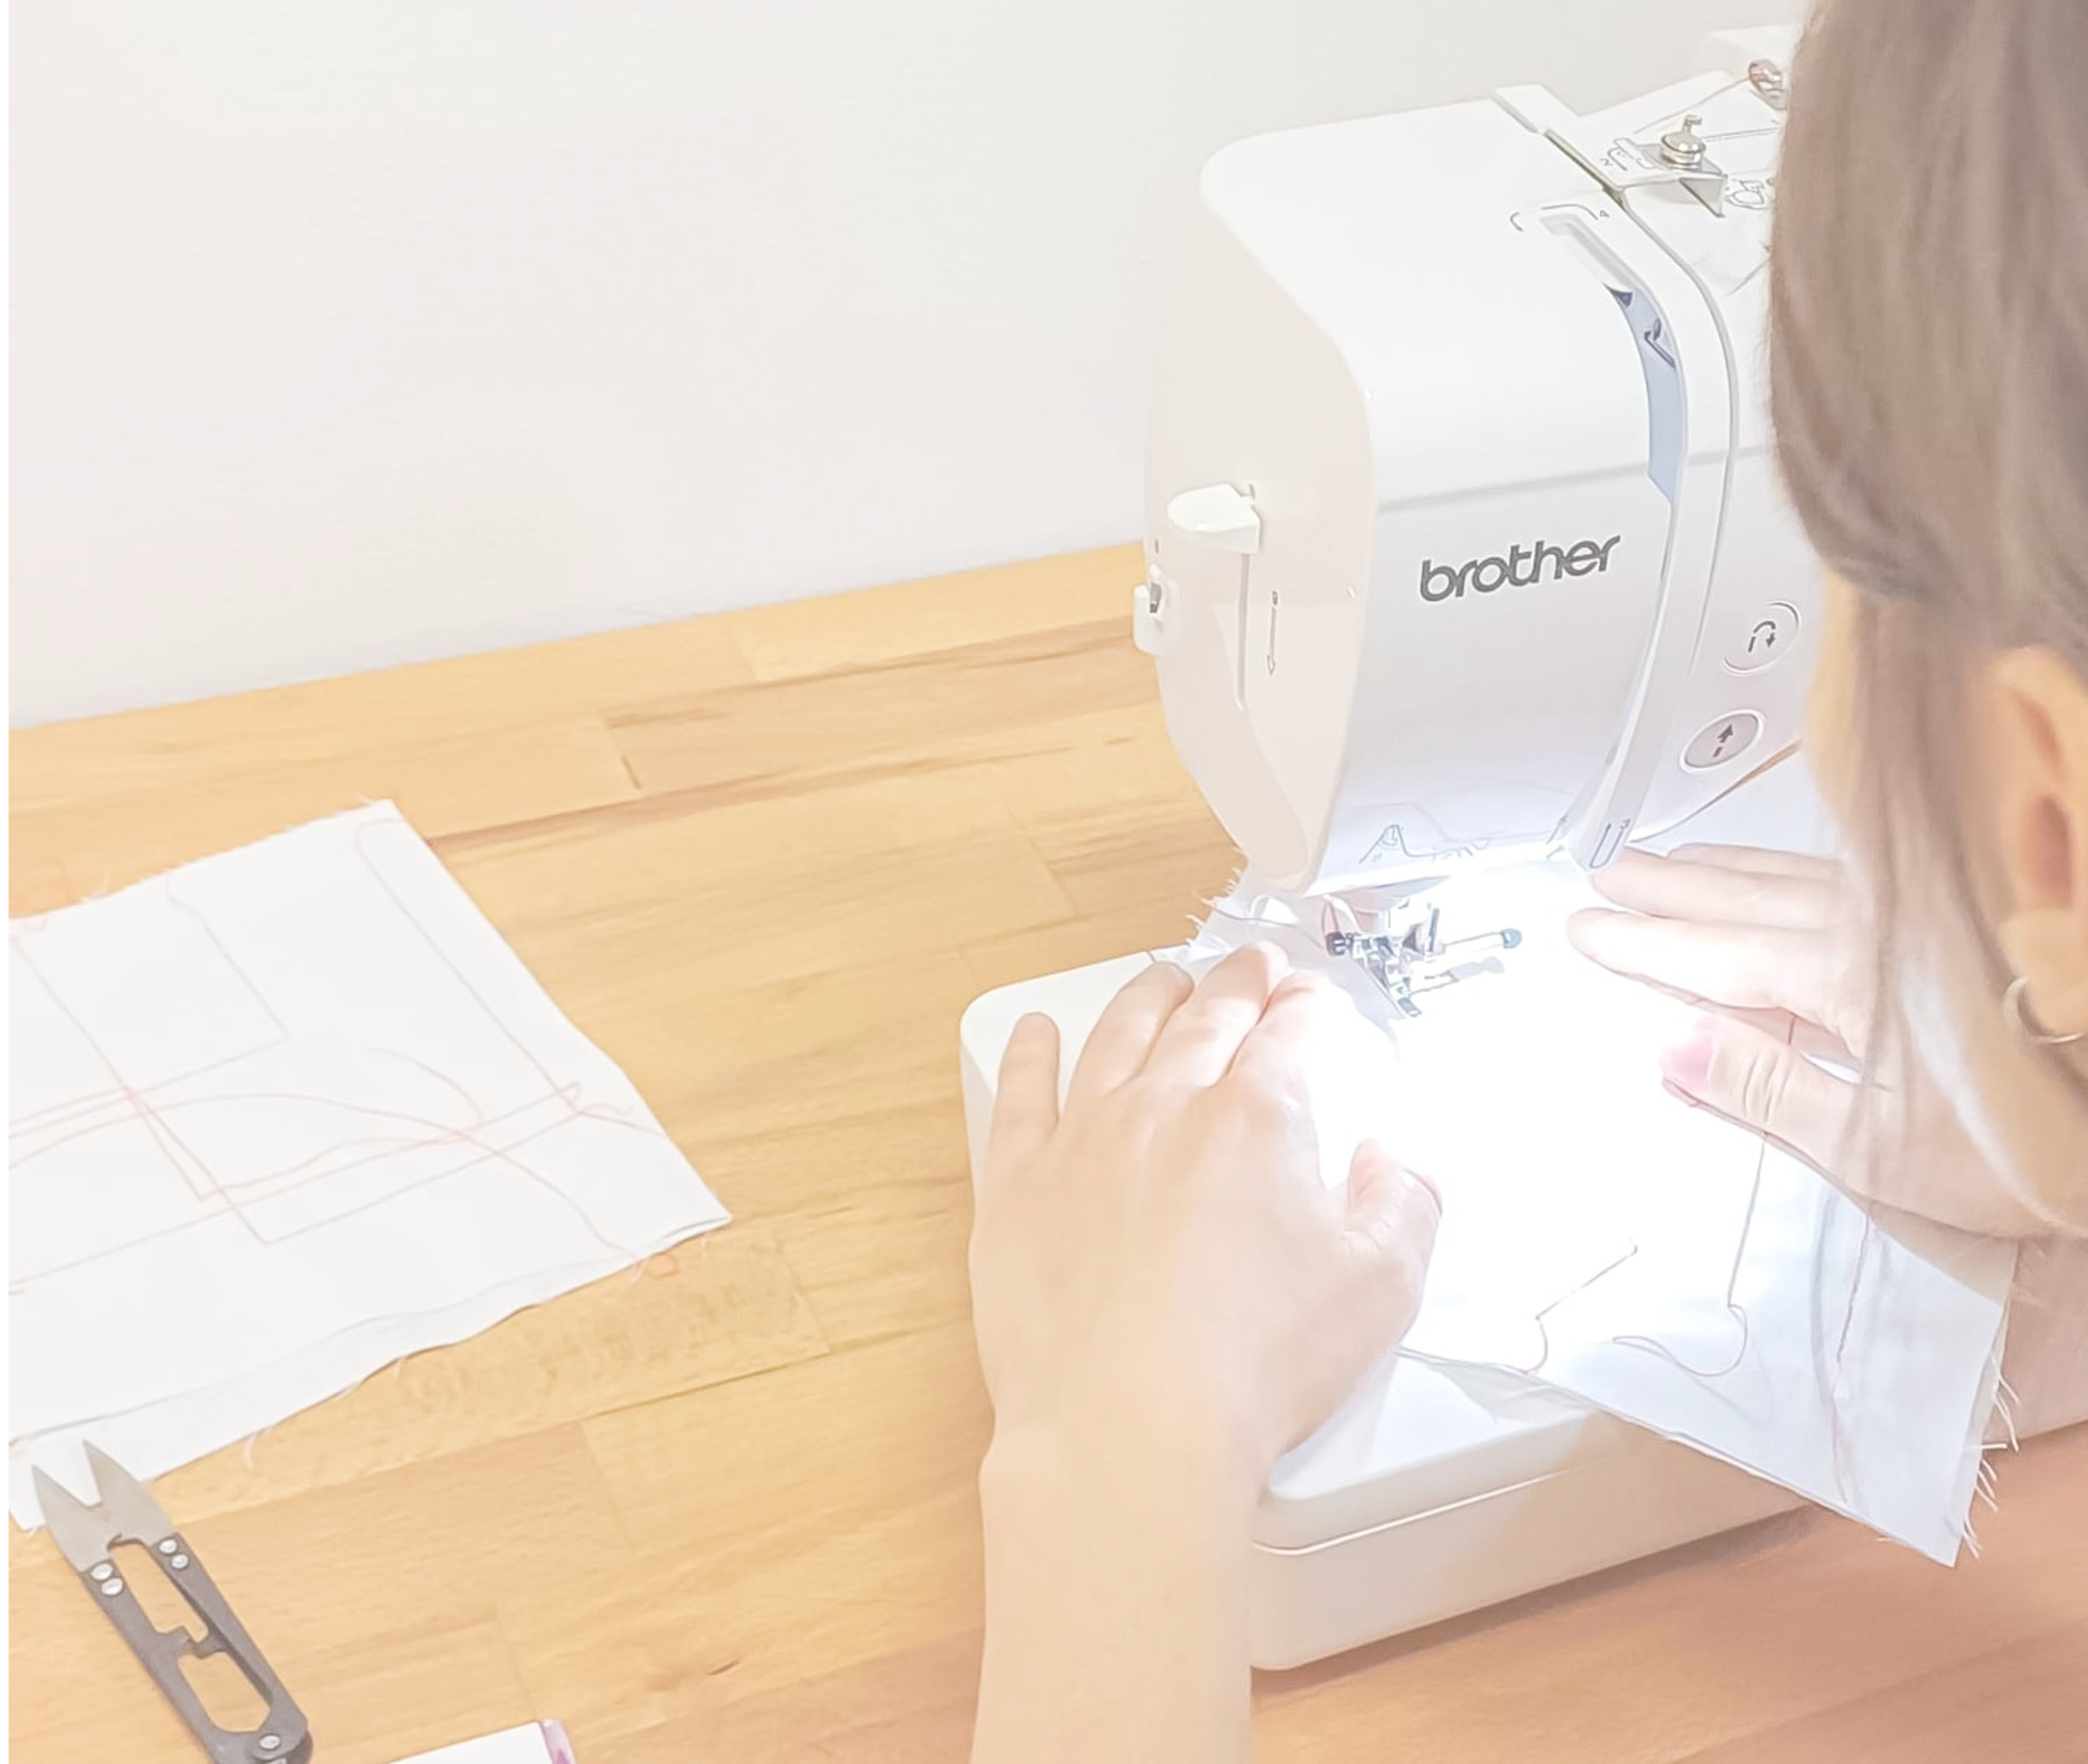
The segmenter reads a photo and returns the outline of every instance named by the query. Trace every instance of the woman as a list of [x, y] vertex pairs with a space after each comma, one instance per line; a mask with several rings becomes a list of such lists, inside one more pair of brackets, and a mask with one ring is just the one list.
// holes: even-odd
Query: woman
[[[2026, 1240], [2009, 1376], [2034, 1412], [2078, 1413], [2088, 1352], [2059, 1305], [2069, 1245], [2088, 1228], [2088, 7], [2074, 0], [1823, 0], [1795, 70], [1772, 259], [1771, 389], [1778, 447], [1791, 495], [1833, 579], [1808, 744], [1815, 770], [1847, 826], [1855, 869], [1736, 850], [1627, 858], [1599, 880], [1612, 909], [1582, 915], [1574, 936], [1593, 960], [1714, 1008], [1660, 1077], [1680, 1098], [1773, 1136], [1868, 1201]], [[1195, 985], [1171, 968], [1142, 974], [1110, 1006], [1058, 1107], [1054, 1031], [1029, 1021], [1008, 1049], [973, 1247], [977, 1332], [997, 1424], [982, 1479], [987, 1556], [987, 1638], [975, 1746], [979, 1760], [1242, 1758], [1247, 1745], [1243, 1535], [1273, 1460], [1324, 1418], [1412, 1320], [1438, 1214], [1435, 1191], [1377, 1146], [1358, 1152], [1346, 1197], [1324, 1192], [1290, 1097], [1311, 1042], [1347, 1010], [1333, 993], [1250, 949]], [[1837, 1050], [1865, 1081], [1847, 1085], [1802, 1057], [1808, 1043]]]

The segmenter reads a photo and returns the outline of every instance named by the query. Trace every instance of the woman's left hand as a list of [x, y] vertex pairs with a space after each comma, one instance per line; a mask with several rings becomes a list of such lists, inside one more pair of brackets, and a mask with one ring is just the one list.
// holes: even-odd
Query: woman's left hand
[[1358, 1148], [1342, 1185], [1324, 1181], [1309, 1079], [1326, 1064], [1390, 1059], [1384, 1038], [1333, 986], [1292, 974], [1275, 950], [1253, 947], [1230, 954], [1198, 981], [1164, 963], [1147, 969], [1116, 995], [1086, 1040], [1061, 1101], [1059, 1037], [1049, 1019], [1026, 1018], [1008, 1044], [985, 1160], [971, 1251], [975, 1332], [995, 1423], [980, 1487], [986, 1543], [986, 1623], [973, 1756], [979, 1764], [1246, 1758], [1248, 1749], [1248, 1528], [1274, 1461], [1327, 1417], [1414, 1319], [1439, 1216], [1436, 1193], [1375, 1143]]
[[1061, 1105], [1058, 1039], [1048, 1019], [1026, 1018], [1008, 1047], [989, 1140], [972, 1249], [975, 1324], [999, 1441], [1100, 1430], [1118, 1444], [1153, 1433], [1209, 1445], [1223, 1459], [1210, 1466], [1254, 1497], [1278, 1455], [1324, 1420], [1373, 1362], [1391, 1350], [1415, 1314], [1438, 1218], [1436, 1191], [1373, 1143], [1358, 1149], [1345, 1188], [1324, 1186], [1307, 1082], [1314, 1062], [1371, 1047], [1387, 1063], [1390, 1050], [1343, 993], [1257, 945], [1232, 953], [1196, 983], [1179, 967], [1156, 964], [1122, 989], [1089, 1037]]
[[1585, 955], [1615, 972], [1714, 1009], [1692, 1038], [1663, 1057], [1663, 1075], [1682, 1096], [1761, 1132], [1820, 1166], [1838, 1148], [1849, 1121], [1855, 1088], [1807, 1057], [1817, 1053], [1860, 1072], [1866, 1054], [1872, 1007], [1868, 965], [1871, 948], [1854, 893], [1840, 865], [1826, 860], [1745, 847], [1686, 846], [1664, 858], [1633, 850], [1591, 877], [1592, 885], [1615, 910], [1583, 910], [1569, 922], [1569, 937]]

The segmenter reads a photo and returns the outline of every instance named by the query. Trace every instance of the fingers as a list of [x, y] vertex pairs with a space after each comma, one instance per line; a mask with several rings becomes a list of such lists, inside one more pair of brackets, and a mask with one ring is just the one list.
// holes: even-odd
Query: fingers
[[1333, 980], [1316, 970], [1286, 974], [1273, 988], [1257, 1021], [1252, 1023], [1232, 1060], [1230, 1069], [1239, 1073], [1264, 1060], [1295, 1060], [1299, 1047], [1329, 1021], [1327, 1013], [1353, 1012], [1353, 1003]]
[[1693, 844], [1675, 847], [1667, 855], [1669, 860], [1714, 866], [1765, 875], [1782, 875], [1814, 880], [1839, 886], [1844, 884], [1844, 871], [1838, 861], [1806, 854], [1752, 847], [1713, 844]]
[[1736, 848], [1697, 848], [1702, 858], [1661, 858], [1632, 851], [1590, 877], [1596, 892], [1619, 907], [1660, 918], [1696, 923], [1816, 930], [1835, 925], [1844, 915], [1846, 895], [1836, 876], [1756, 866], [1753, 860], [1780, 854], [1739, 852], [1746, 863], [1724, 862], [1720, 855]]
[[1581, 953], [1612, 971], [1692, 999], [1709, 1000], [1737, 1010], [1780, 1010], [1839, 1032], [1838, 963], [1833, 940], [1821, 932], [1756, 926], [1695, 923], [1597, 909], [1577, 913], [1568, 921], [1568, 938]]
[[1205, 975], [1191, 997], [1169, 1017], [1153, 1041], [1145, 1069], [1154, 1077], [1200, 1087], [1215, 1084], [1227, 1072], [1247, 1037], [1260, 1021], [1278, 987], [1290, 975], [1288, 961], [1281, 951], [1268, 945], [1253, 944], [1233, 952]]
[[1105, 1008], [1080, 1053], [1068, 1093], [1068, 1106], [1089, 1102], [1121, 1085], [1143, 1070], [1162, 1028], [1193, 991], [1193, 983], [1186, 971], [1170, 963], [1153, 963], [1128, 982]]
[[[1336, 1096], [1351, 1101], [1384, 1098], [1397, 1083], [1397, 1055], [1392, 1039], [1360, 1011], [1350, 996], [1334, 981], [1316, 971], [1294, 974], [1278, 984], [1264, 1012], [1237, 1051], [1224, 1081], [1269, 1097], [1282, 1098], [1319, 1117], [1316, 1100]], [[1367, 1111], [1363, 1119], [1344, 1120], [1339, 1132], [1367, 1131], [1375, 1120]]]
[[1855, 1086], [1822, 1071], [1793, 1047], [1752, 1025], [1717, 1016], [1704, 1018], [1688, 1040], [1662, 1054], [1662, 1077], [1684, 1098], [1764, 1135], [1824, 1171], [1846, 1162], [1859, 1095]]
[[1722, 1008], [1704, 999], [1676, 994], [1681, 1002], [1719, 1009], [1719, 1013], [1793, 1047], [1801, 1055], [1834, 1062], [1852, 1068], [1861, 1065], [1856, 1055], [1836, 1033], [1823, 1025], [1783, 1010], [1745, 1010]]
[[1003, 1055], [988, 1136], [986, 1159], [988, 1169], [998, 1170], [1035, 1155], [1049, 1137], [1058, 1120], [1059, 1037], [1055, 1021], [1033, 1013], [1019, 1021]]
[[[1630, 917], [1592, 910], [1585, 914], [1585, 924], [1569, 923], [1569, 935], [1584, 953], [1652, 990], [1686, 1004], [1717, 1010], [1795, 1045], [1801, 1053], [1847, 1064], [1856, 1063], [1857, 1057], [1838, 1030], [1782, 1007], [1744, 1008], [1649, 974], [1634, 972], [1597, 954], [1613, 934], [1598, 921]], [[1626, 941], [1637, 934], [1626, 934]]]
[[[1713, 1017], [1700, 1025], [1690, 1040], [1665, 1053], [1661, 1066], [1669, 1085], [1693, 1102], [1753, 1130], [1802, 1159], [1855, 1201], [1983, 1236], [2019, 1236], [2049, 1230], [2051, 1222], [2030, 1212], [1966, 1137], [1953, 1111], [1927, 1092], [1912, 1100], [1914, 1118], [1872, 1117], [1865, 1105], [1879, 1098], [1812, 1065], [1798, 1051], [1748, 1025]], [[1902, 1095], [1889, 1100], [1903, 1108], [1910, 1099]]]
[[1365, 1141], [1354, 1156], [1349, 1180], [1346, 1235], [1374, 1323], [1383, 1334], [1380, 1351], [1403, 1335], [1418, 1313], [1441, 1216], [1441, 1198], [1431, 1183], [1405, 1168], [1375, 1141]]

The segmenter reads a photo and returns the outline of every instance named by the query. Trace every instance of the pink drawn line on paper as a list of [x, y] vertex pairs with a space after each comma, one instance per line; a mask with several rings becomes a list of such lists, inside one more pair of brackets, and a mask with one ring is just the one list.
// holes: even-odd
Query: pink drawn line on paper
[[[237, 961], [199, 909], [166, 891], [169, 902], [195, 919], [227, 969], [243, 985], [280, 1033], [277, 1039], [142, 1089], [130, 1084], [106, 1048], [31, 957], [18, 928], [13, 941], [15, 952], [113, 1080], [110, 1089], [41, 1110], [11, 1124], [11, 1134], [58, 1125], [74, 1129], [11, 1162], [17, 1170], [49, 1150], [134, 1120], [143, 1128], [195, 1200], [216, 1204], [204, 1215], [39, 1273], [10, 1287], [11, 1292], [25, 1291], [38, 1282], [224, 1217], [231, 1216], [259, 1242], [271, 1246], [384, 1205], [489, 1162], [504, 1164], [570, 1210], [598, 1244], [621, 1257], [635, 1259], [639, 1251], [610, 1240], [578, 1201], [512, 1154], [516, 1149], [584, 1120], [604, 1123], [665, 1140], [667, 1136], [652, 1122], [631, 1120], [604, 1108], [577, 1105], [578, 1085], [557, 1084], [542, 1063], [472, 983], [379, 868], [364, 842], [371, 828], [362, 827], [353, 835], [358, 859], [405, 923], [428, 948], [468, 998], [547, 1085], [544, 1094], [490, 1118], [456, 1080], [410, 1055], [394, 1054], [450, 1086], [479, 1118], [464, 1128], [404, 1111], [383, 1109], [340, 1098], [280, 1092], [233, 1092], [156, 1102], [172, 1085], [259, 1057], [295, 1039], [255, 980]], [[284, 1184], [283, 1179], [340, 1152], [385, 1141], [368, 1134], [347, 1138], [276, 1171], [230, 1182], [222, 1180], [177, 1132], [166, 1117], [178, 1108], [256, 1100], [299, 1102], [403, 1122], [428, 1130], [424, 1137], [400, 1136], [390, 1149]], [[424, 1174], [382, 1195], [271, 1237], [247, 1210], [321, 1180], [447, 1145], [473, 1145], [481, 1155], [444, 1170]], [[481, 1135], [508, 1120], [554, 1102], [565, 1107], [566, 1115], [503, 1147], [487, 1145]], [[109, 1120], [83, 1126], [79, 1117], [110, 1107], [122, 1111]], [[244, 1203], [241, 1193], [270, 1184], [282, 1184]]]

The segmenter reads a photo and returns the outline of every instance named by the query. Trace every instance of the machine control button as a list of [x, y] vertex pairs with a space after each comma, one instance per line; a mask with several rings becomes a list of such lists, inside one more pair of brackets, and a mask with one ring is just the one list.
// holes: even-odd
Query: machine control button
[[1156, 566], [1150, 570], [1146, 580], [1136, 585], [1132, 594], [1133, 640], [1137, 649], [1149, 655], [1158, 657], [1168, 648], [1173, 631], [1168, 617], [1171, 609], [1171, 584]]
[[1697, 132], [1705, 118], [1699, 113], [1685, 115], [1679, 129], [1663, 134], [1660, 139], [1661, 156], [1667, 165], [1682, 169], [1694, 169], [1701, 165], [1706, 156], [1707, 145], [1702, 136]]
[[1724, 659], [1728, 670], [1739, 674], [1752, 674], [1767, 668], [1795, 648], [1800, 617], [1795, 606], [1778, 602], [1765, 609], [1758, 619], [1740, 635]]
[[1219, 550], [1250, 556], [1260, 550], [1262, 538], [1261, 520], [1250, 488], [1245, 493], [1230, 483], [1222, 482], [1181, 492], [1170, 499], [1166, 510], [1169, 524], [1176, 534], [1191, 542]]
[[1687, 746], [1681, 761], [1686, 769], [1697, 772], [1708, 771], [1726, 764], [1749, 750], [1761, 735], [1764, 726], [1762, 717], [1753, 711], [1733, 711], [1707, 724]]
[[1591, 871], [1607, 867], [1622, 846], [1632, 823], [1629, 819], [1609, 822], [1603, 829], [1588, 866]]

